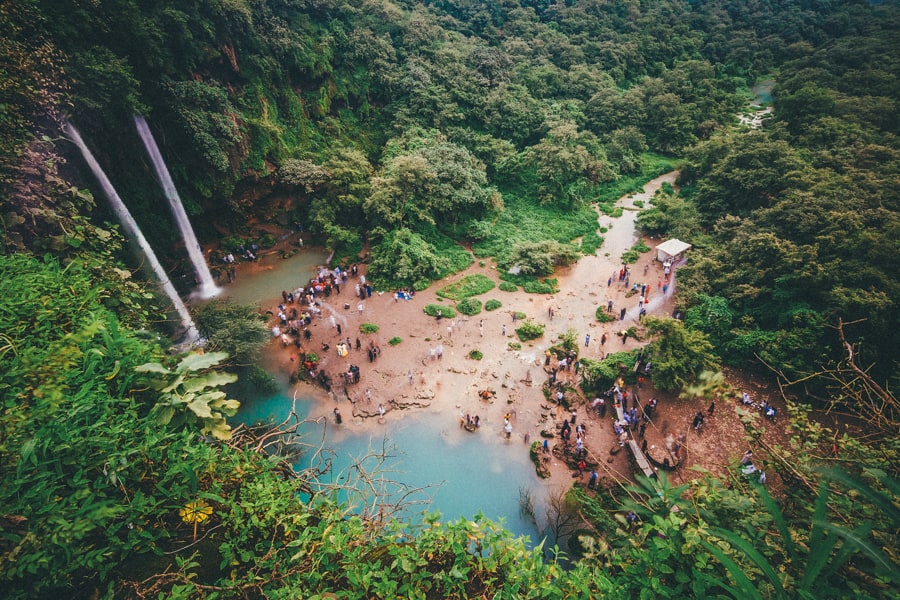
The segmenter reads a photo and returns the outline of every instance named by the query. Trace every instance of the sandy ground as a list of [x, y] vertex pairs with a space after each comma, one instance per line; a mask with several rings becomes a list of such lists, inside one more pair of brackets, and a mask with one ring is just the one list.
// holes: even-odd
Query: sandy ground
[[[641, 193], [618, 200], [624, 214], [615, 219], [600, 214], [598, 224], [609, 229], [597, 254], [581, 258], [574, 266], [558, 271], [559, 293], [548, 295], [503, 292], [496, 288], [478, 299], [499, 299], [503, 306], [496, 311], [439, 320], [425, 314], [422, 307], [432, 303], [454, 304], [436, 297], [437, 290], [467, 274], [482, 273], [499, 284], [498, 272], [489, 264], [481, 267], [477, 259], [468, 270], [436, 283], [410, 300], [395, 300], [392, 291], [377, 292], [361, 303], [354, 293], [358, 279], [351, 278], [339, 293], [322, 300], [322, 317], [314, 319], [310, 327], [313, 336], [303, 349], [319, 353], [321, 366], [336, 384], [353, 363], [361, 369], [359, 384], [339, 385], [327, 394], [320, 386], [300, 381], [292, 390], [297, 396], [314, 398], [318, 403], [310, 415], [332, 417], [334, 407], [341, 409], [344, 427], [360, 432], [384, 427], [390, 419], [402, 418], [423, 407], [445, 414], [448, 422], [458, 423], [461, 414], [478, 415], [482, 425], [474, 435], [504, 436], [504, 418], [508, 413], [513, 427], [512, 440], [523, 442], [523, 451], [545, 431], [554, 431], [570, 415], [545, 398], [544, 351], [570, 328], [575, 331], [581, 357], [600, 359], [604, 354], [641, 347], [645, 342], [629, 339], [623, 344], [617, 332], [638, 324], [638, 294], [626, 299], [626, 287], [610, 277], [621, 268], [621, 254], [636, 243], [634, 220], [639, 210], [634, 201], [646, 202], [665, 182], [674, 183], [677, 173], [669, 173], [649, 182]], [[685, 401], [655, 391], [649, 377], [641, 389], [630, 390], [643, 402], [654, 396], [661, 400], [657, 415], [645, 433], [649, 449], [664, 446], [667, 435], [687, 435], [685, 466], [699, 465], [721, 473], [746, 449], [742, 427], [732, 406], [723, 406], [707, 422], [702, 436], [689, 428], [691, 418], [702, 401]], [[612, 427], [612, 409], [601, 419], [588, 408], [589, 398], [582, 397], [575, 372], [561, 372], [560, 377], [571, 385], [565, 400], [577, 409], [579, 423], [585, 424], [589, 467], [597, 470], [603, 485], [633, 478], [627, 450], [619, 450]], [[665, 275], [653, 249], [631, 267], [631, 282], [648, 283], [648, 313], [670, 315], [673, 309], [672, 290], [665, 296], [658, 286]], [[518, 341], [512, 316], [515, 311], [525, 313], [528, 319], [545, 324], [545, 335], [514, 350], [509, 345]], [[568, 466], [559, 448], [545, 459], [553, 483], [567, 487], [579, 474]], [[269, 357], [279, 370], [297, 372], [297, 348], [273, 341]], [[625, 307], [625, 321], [597, 323], [594, 311], [611, 299], [616, 314]], [[349, 336], [353, 350], [344, 358], [338, 356], [335, 344]], [[381, 356], [370, 363], [366, 350], [371, 341], [380, 346]], [[360, 333], [361, 323], [377, 323], [379, 332], [368, 335]], [[681, 467], [675, 477], [682, 480], [698, 474]], [[495, 396], [486, 402], [479, 394], [486, 389], [494, 390]], [[473, 349], [484, 353], [480, 361], [467, 357]], [[329, 321], [332, 314], [341, 327], [341, 336]], [[443, 357], [434, 358], [431, 351], [443, 345]], [[278, 297], [265, 307], [277, 313]], [[387, 341], [396, 336], [403, 341], [392, 347]], [[651, 248], [663, 240], [644, 239]], [[551, 448], [561, 443], [555, 437], [549, 441]], [[600, 343], [602, 333], [608, 334], [605, 346]], [[354, 350], [357, 337], [363, 349]], [[385, 417], [379, 417], [379, 406], [385, 409]]]

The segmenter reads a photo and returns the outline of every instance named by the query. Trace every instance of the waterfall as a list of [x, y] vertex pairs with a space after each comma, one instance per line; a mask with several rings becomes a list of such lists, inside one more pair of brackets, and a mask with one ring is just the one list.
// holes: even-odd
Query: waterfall
[[134, 120], [139, 134], [150, 157], [159, 182], [169, 203], [171, 210], [180, 230], [199, 284], [199, 297], [208, 298], [216, 295], [221, 291], [216, 285], [194, 232], [179, 195], [147, 123], [143, 116], [135, 115]]
[[172, 303], [180, 318], [185, 331], [186, 341], [193, 343], [199, 339], [199, 335], [187, 307], [181, 299], [155, 254], [130, 212], [119, 196], [104, 172], [84, 142], [75, 126], [70, 123], [66, 123], [64, 131], [72, 142], [78, 147], [84, 159], [97, 179], [109, 201], [111, 207], [121, 223], [127, 236], [136, 241], [138, 245], [145, 255], [159, 281], [166, 295]]

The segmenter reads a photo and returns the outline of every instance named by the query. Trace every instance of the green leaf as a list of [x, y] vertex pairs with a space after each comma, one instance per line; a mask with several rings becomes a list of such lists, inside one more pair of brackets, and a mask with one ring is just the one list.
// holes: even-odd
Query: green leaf
[[221, 352], [212, 352], [203, 354], [193, 353], [189, 354], [183, 358], [176, 369], [177, 372], [193, 371], [197, 371], [215, 366], [227, 358], [227, 353]]
[[237, 375], [224, 372], [211, 372], [185, 381], [183, 389], [187, 392], [196, 392], [208, 387], [217, 387], [236, 382], [238, 378]]
[[153, 363], [146, 363], [135, 367], [135, 371], [140, 372], [149, 373], [170, 374], [174, 373], [159, 363], [151, 362]]
[[157, 424], [161, 426], [167, 425], [171, 420], [175, 414], [175, 408], [171, 406], [162, 406], [157, 410], [156, 420]]
[[188, 404], [187, 406], [193, 413], [202, 418], [211, 418], [213, 415], [207, 401], [198, 398]]

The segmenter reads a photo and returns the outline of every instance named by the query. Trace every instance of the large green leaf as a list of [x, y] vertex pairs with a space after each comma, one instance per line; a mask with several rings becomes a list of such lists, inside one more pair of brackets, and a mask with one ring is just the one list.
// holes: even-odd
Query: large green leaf
[[198, 398], [191, 402], [187, 405], [190, 410], [199, 417], [204, 418], [212, 418], [213, 414], [207, 401]]
[[184, 381], [184, 390], [187, 392], [193, 392], [200, 391], [208, 387], [217, 387], [232, 383], [238, 380], [237, 375], [224, 372], [210, 372], [194, 378]]
[[139, 372], [150, 373], [155, 373], [164, 374], [168, 375], [174, 373], [168, 369], [161, 364], [154, 362], [146, 363], [135, 367], [135, 371]]
[[175, 370], [180, 373], [187, 371], [193, 372], [209, 368], [218, 364], [227, 358], [227, 354], [223, 352], [214, 352], [202, 354], [194, 353], [189, 354], [183, 358]]

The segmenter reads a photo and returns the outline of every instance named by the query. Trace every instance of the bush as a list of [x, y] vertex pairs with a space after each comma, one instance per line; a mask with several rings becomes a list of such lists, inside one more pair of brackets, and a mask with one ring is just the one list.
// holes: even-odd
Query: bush
[[615, 316], [611, 313], [606, 312], [606, 305], [600, 305], [596, 310], [595, 315], [598, 322], [604, 323], [611, 322], [616, 320]]
[[483, 354], [480, 350], [474, 349], [468, 353], [468, 357], [471, 359], [476, 360], [480, 360], [483, 358]]
[[396, 336], [391, 338], [388, 342], [391, 346], [395, 346], [401, 343], [403, 339], [397, 336]]
[[375, 324], [371, 323], [364, 323], [360, 325], [360, 331], [365, 334], [373, 334], [379, 332], [379, 326]]
[[650, 251], [650, 248], [642, 241], [641, 241], [630, 249], [623, 253], [622, 258], [622, 262], [626, 264], [635, 263], [640, 258], [640, 254], [645, 253]]
[[499, 309], [502, 305], [501, 301], [495, 299], [491, 299], [486, 301], [484, 305], [484, 311], [493, 311]]
[[460, 313], [471, 316], [475, 315], [481, 312], [482, 308], [482, 303], [480, 300], [473, 298], [466, 298], [458, 303], [456, 308]]
[[518, 286], [513, 283], [505, 281], [501, 281], [499, 285], [499, 290], [507, 292], [514, 292], [518, 291]]
[[514, 313], [516, 320], [524, 320], [528, 317], [527, 316], [524, 312], [518, 311], [514, 311]]
[[533, 321], [527, 321], [518, 328], [515, 331], [520, 340], [524, 342], [536, 339], [544, 335], [544, 325], [532, 322]]
[[440, 309], [442, 317], [451, 318], [456, 317], [456, 311], [453, 307], [436, 304], [429, 304], [424, 307], [423, 310], [428, 316], [436, 317]]
[[521, 351], [522, 347], [521, 343], [517, 342], [508, 342], [508, 350], [517, 351]]
[[540, 280], [535, 279], [524, 284], [523, 289], [526, 293], [541, 294], [554, 294], [559, 292], [558, 283], [558, 279], [548, 279]]
[[482, 274], [472, 274], [463, 277], [457, 281], [441, 288], [437, 292], [437, 296], [459, 301], [469, 297], [483, 294], [493, 289], [495, 285], [494, 281]]
[[621, 257], [621, 262], [625, 264], [631, 264], [636, 263], [639, 258], [639, 254], [636, 250], [632, 248], [624, 252]]
[[568, 265], [578, 260], [580, 253], [578, 249], [569, 244], [563, 244], [554, 240], [547, 240], [539, 242], [520, 242], [514, 245], [508, 257], [504, 257], [503, 267], [518, 267], [521, 273], [527, 275], [551, 275], [556, 267]]

